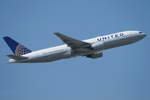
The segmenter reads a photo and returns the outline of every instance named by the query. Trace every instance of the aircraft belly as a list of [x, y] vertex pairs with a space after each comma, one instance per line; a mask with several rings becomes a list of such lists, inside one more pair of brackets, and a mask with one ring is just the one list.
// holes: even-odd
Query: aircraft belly
[[50, 53], [46, 55], [42, 56], [32, 59], [22, 62], [25, 63], [27, 62], [28, 63], [34, 63], [47, 62], [53, 61], [65, 58], [67, 58], [71, 57], [71, 55], [69, 51], [64, 51], [62, 52]]

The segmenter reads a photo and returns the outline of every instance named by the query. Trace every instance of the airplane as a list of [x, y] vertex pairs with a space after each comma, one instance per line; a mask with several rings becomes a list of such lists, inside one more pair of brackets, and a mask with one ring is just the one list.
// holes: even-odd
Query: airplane
[[24, 46], [11, 38], [8, 36], [3, 37], [3, 38], [14, 54], [8, 55], [7, 55], [10, 59], [9, 58], [9, 63], [41, 63], [54, 61], [62, 59], [80, 56], [83, 56], [94, 59], [94, 58], [98, 58], [103, 57], [103, 51], [108, 49], [130, 44], [138, 41], [144, 38], [146, 35], [144, 32], [140, 31], [122, 31], [124, 32], [119, 32], [106, 35], [100, 36], [93, 38], [85, 40], [78, 40], [60, 33], [58, 32], [53, 33], [60, 38], [65, 44], [62, 45], [49, 48], [36, 51], [33, 51]]

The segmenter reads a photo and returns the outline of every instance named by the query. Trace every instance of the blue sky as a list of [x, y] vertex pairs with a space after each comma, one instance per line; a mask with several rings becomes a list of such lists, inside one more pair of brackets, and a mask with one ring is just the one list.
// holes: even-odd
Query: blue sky
[[0, 37], [6, 36], [10, 36], [24, 45], [33, 50], [36, 50], [50, 47], [62, 44], [62, 41], [52, 34], [55, 32], [60, 32], [72, 37], [82, 40], [83, 39], [91, 38], [99, 35], [128, 30], [137, 30], [144, 31], [148, 35], [145, 39], [133, 44], [126, 46], [105, 51], [103, 58], [93, 60], [83, 57], [74, 58], [47, 63], [33, 64], [8, 64], [8, 59], [5, 55], [12, 54], [11, 50], [7, 47], [6, 43], [1, 39], [0, 40], [1, 55], [0, 56], [0, 100], [61, 100], [131, 100], [150, 100], [150, 57], [149, 53], [150, 49], [149, 41], [150, 25], [150, 0], [0, 0]]

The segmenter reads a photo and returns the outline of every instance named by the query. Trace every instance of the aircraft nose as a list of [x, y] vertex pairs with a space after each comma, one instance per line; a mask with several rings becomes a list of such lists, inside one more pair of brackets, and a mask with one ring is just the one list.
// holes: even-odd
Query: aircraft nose
[[146, 37], [148, 35], [144, 33], [143, 36], [144, 37]]
[[140, 31], [139, 33], [143, 38], [147, 36], [145, 33]]
[[147, 36], [144, 32], [142, 35], [142, 38], [145, 38]]

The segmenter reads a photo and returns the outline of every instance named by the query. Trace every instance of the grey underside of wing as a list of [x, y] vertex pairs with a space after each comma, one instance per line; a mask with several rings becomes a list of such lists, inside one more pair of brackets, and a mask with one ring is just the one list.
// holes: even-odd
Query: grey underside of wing
[[69, 37], [57, 32], [58, 33], [53, 33], [57, 36], [65, 43], [70, 47], [73, 49], [84, 47], [90, 46], [90, 44], [79, 40], [74, 39], [70, 37]]

